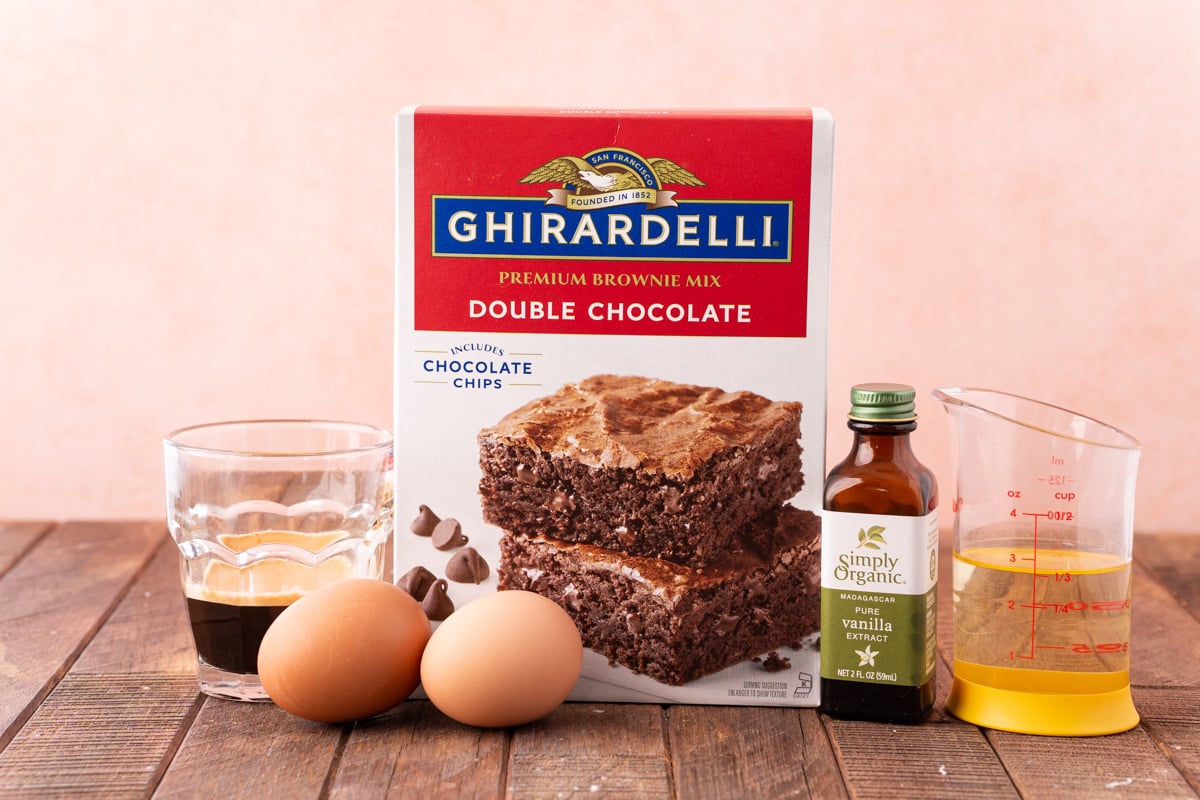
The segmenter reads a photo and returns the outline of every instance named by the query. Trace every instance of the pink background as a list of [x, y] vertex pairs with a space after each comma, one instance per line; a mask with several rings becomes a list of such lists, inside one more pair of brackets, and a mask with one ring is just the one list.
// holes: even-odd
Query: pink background
[[850, 440], [841, 420], [851, 382], [890, 379], [917, 385], [922, 421], [917, 447], [950, 494], [949, 423], [928, 393], [934, 385], [981, 385], [1026, 394], [1109, 421], [1143, 440], [1136, 527], [1145, 531], [1197, 530], [1191, 505], [1200, 468], [1200, 371], [1196, 365], [1200, 295], [1200, 5], [1186, 0], [1138, 2], [754, 2], [381, 2], [6, 2], [0, 14], [0, 518], [153, 517], [162, 515], [161, 435], [177, 426], [230, 417], [320, 416], [390, 424], [393, 212], [393, 112], [409, 102], [626, 107], [826, 106], [837, 119], [831, 307], [830, 460], [841, 458]]

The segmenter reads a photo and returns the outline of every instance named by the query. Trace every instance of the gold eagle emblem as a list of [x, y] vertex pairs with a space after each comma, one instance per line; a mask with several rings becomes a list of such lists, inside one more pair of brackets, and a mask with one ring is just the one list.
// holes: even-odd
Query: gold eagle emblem
[[[592, 192], [601, 193], [619, 191], [647, 186], [645, 181], [635, 172], [615, 163], [604, 164], [601, 172], [585, 159], [573, 156], [560, 156], [533, 170], [518, 182], [523, 183], [559, 183]], [[705, 186], [704, 182], [690, 171], [667, 158], [649, 158], [644, 161], [662, 184], [674, 184], [686, 186]]]

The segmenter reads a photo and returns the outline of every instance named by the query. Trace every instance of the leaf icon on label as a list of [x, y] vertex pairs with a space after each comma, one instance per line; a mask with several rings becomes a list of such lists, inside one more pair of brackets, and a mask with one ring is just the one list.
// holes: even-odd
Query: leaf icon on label
[[883, 536], [886, 527], [876, 525], [865, 529], [860, 529], [858, 535], [859, 547], [863, 547], [876, 550], [881, 549], [879, 546], [888, 544]]

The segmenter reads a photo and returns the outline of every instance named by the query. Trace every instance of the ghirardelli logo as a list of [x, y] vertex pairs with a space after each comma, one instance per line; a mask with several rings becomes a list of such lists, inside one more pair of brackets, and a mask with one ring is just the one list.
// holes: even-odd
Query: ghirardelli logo
[[437, 194], [433, 195], [434, 257], [447, 257], [704, 262], [789, 262], [791, 258], [793, 205], [790, 200], [678, 198], [678, 191], [667, 186], [706, 187], [706, 196], [713, 190], [693, 170], [665, 157], [645, 157], [626, 149], [606, 146], [580, 156], [557, 155], [513, 180], [516, 185], [558, 184], [541, 195], [506, 196]]
[[650, 209], [677, 207], [676, 191], [661, 188], [667, 184], [686, 186], [705, 186], [704, 182], [689, 170], [665, 157], [644, 158], [634, 152], [619, 148], [604, 148], [579, 156], [560, 156], [533, 170], [519, 181], [528, 184], [559, 183], [562, 187], [550, 189], [547, 204], [578, 210], [643, 203]]

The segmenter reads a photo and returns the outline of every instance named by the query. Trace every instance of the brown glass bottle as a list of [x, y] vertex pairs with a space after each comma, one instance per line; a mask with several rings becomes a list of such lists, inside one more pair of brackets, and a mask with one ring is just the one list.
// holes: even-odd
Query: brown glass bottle
[[[832, 469], [825, 484], [824, 505], [825, 511], [900, 517], [929, 517], [927, 540], [918, 546], [933, 546], [927, 566], [933, 594], [913, 610], [922, 641], [905, 641], [903, 636], [887, 635], [885, 644], [866, 644], [864, 651], [855, 651], [865, 662], [875, 648], [884, 650], [894, 647], [910, 647], [912, 657], [933, 665], [932, 650], [936, 633], [936, 517], [937, 499], [936, 480], [931, 471], [918, 461], [911, 447], [910, 434], [917, 427], [913, 401], [916, 393], [911, 387], [897, 384], [861, 384], [852, 388], [849, 427], [855, 434], [849, 455]], [[892, 681], [846, 680], [826, 676], [827, 664], [822, 660], [821, 710], [831, 716], [895, 723], [919, 723], [933, 706], [936, 670], [928, 667], [928, 678], [916, 684]], [[863, 539], [874, 527], [861, 527], [856, 551], [870, 554], [886, 548]], [[826, 627], [841, 627], [822, 614], [822, 647], [835, 645]], [[830, 599], [823, 589], [823, 606]], [[823, 588], [827, 578], [823, 567]], [[914, 564], [911, 569], [915, 571], [922, 565]], [[865, 635], [876, 640], [884, 637]], [[885, 541], [880, 532], [878, 542]]]

